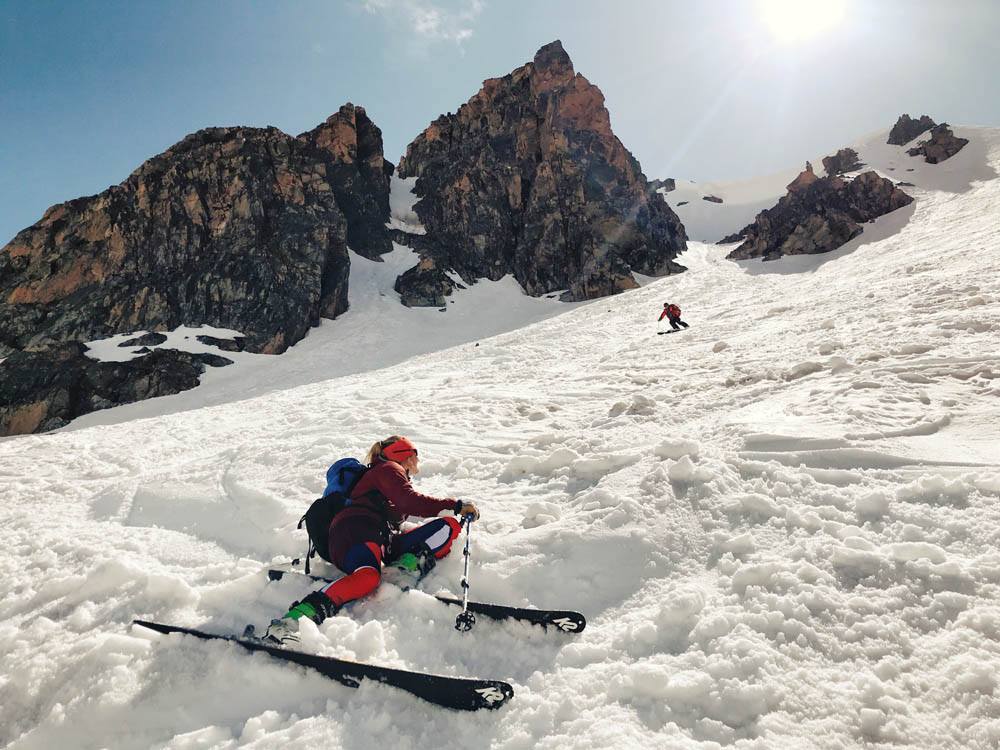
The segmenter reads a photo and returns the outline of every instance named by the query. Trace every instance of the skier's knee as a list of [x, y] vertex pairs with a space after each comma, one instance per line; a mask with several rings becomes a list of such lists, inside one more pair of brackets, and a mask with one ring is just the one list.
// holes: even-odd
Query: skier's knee
[[447, 555], [450, 551], [452, 542], [458, 537], [461, 531], [461, 524], [456, 518], [450, 517], [437, 519], [443, 521], [445, 525], [427, 540], [428, 545], [434, 554], [435, 558], [440, 559]]

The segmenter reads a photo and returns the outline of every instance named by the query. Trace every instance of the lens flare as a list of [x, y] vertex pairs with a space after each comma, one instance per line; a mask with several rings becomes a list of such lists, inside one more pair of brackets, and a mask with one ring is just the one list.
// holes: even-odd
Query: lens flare
[[779, 40], [787, 42], [797, 41], [816, 36], [832, 28], [844, 20], [846, 13], [847, 0], [759, 0], [764, 20], [772, 32]]

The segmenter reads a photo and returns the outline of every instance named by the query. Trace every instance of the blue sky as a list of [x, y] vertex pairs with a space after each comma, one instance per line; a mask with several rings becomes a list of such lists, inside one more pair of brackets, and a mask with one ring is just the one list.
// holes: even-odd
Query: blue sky
[[891, 125], [903, 111], [952, 123], [1000, 126], [1000, 103], [994, 78], [1000, 66], [1000, 3], [995, 0], [843, 0], [843, 20], [822, 32], [790, 40], [773, 32], [764, 5], [782, 0], [533, 0], [237, 0], [90, 2], [0, 0], [0, 245], [37, 220], [48, 206], [116, 185], [145, 160], [200, 128], [225, 125], [275, 126], [293, 135], [312, 128], [348, 101], [364, 106], [383, 133], [387, 157], [394, 163], [431, 120], [468, 100], [488, 77], [501, 76], [530, 60], [540, 46], [560, 38], [578, 71], [603, 90], [615, 133], [640, 161], [646, 176], [701, 180], [746, 177], [772, 173], [833, 150], [862, 134]]

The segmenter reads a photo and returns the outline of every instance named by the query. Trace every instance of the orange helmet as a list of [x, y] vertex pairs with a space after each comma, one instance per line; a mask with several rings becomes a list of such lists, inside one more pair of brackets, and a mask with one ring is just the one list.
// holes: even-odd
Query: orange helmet
[[405, 460], [411, 455], [418, 455], [418, 451], [408, 439], [404, 437], [391, 443], [382, 449], [382, 454], [386, 459], [401, 462]]

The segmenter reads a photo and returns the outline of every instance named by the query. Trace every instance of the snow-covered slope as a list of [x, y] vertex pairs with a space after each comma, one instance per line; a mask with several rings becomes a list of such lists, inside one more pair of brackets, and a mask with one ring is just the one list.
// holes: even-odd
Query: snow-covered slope
[[[1000, 742], [1000, 237], [1000, 131], [955, 129], [973, 141], [952, 165], [914, 167], [915, 204], [875, 222], [849, 246], [832, 254], [764, 263], [725, 261], [725, 248], [695, 243], [682, 260], [692, 270], [519, 328], [515, 294], [491, 309], [501, 335], [469, 338], [458, 346], [315, 382], [321, 347], [299, 360], [302, 376], [272, 377], [251, 398], [141, 419], [0, 441], [0, 713], [0, 741], [13, 748], [468, 747], [519, 748], [848, 748], [852, 747], [989, 748]], [[584, 634], [571, 636], [482, 621], [467, 635], [453, 630], [454, 614], [421, 593], [387, 587], [304, 635], [305, 650], [430, 671], [506, 678], [516, 695], [501, 712], [472, 715], [435, 709], [400, 691], [367, 683], [357, 691], [226, 645], [157, 636], [129, 626], [136, 616], [224, 631], [265, 623], [308, 589], [293, 580], [267, 583], [261, 567], [303, 552], [304, 537], [294, 524], [321, 488], [328, 463], [392, 433], [407, 434], [421, 448], [423, 492], [474, 499], [484, 515], [472, 531], [471, 595], [477, 599], [580, 609], [590, 621]], [[437, 565], [424, 588], [458, 591], [462, 556], [454, 554]], [[681, 304], [690, 330], [657, 337], [655, 319], [667, 299]], [[408, 312], [373, 295], [371, 313], [385, 332], [411, 325]], [[460, 299], [446, 315], [431, 310], [406, 335], [431, 339], [433, 321], [463, 310]]]
[[[691, 181], [677, 181], [675, 190], [663, 193], [664, 199], [680, 218], [690, 239], [703, 242], [716, 242], [748, 225], [760, 211], [773, 206], [786, 191], [786, 187], [802, 169], [793, 168], [761, 178], [697, 182]], [[722, 203], [705, 200], [707, 198], [719, 198]]]
[[[704, 242], [716, 242], [748, 225], [761, 210], [773, 207], [786, 192], [786, 188], [804, 168], [804, 163], [775, 174], [746, 180], [694, 182], [678, 180], [676, 189], [663, 194], [666, 201], [681, 219], [691, 239]], [[959, 126], [952, 128], [959, 137], [971, 138], [970, 143], [954, 157], [938, 165], [929, 165], [920, 157], [909, 157], [906, 152], [914, 143], [898, 146], [886, 144], [889, 129], [874, 132], [845, 145], [857, 151], [864, 166], [861, 171], [874, 170], [896, 182], [912, 183], [919, 188], [957, 192], [967, 190], [971, 181], [990, 179], [994, 176], [987, 162], [985, 151], [989, 130], [974, 127]], [[821, 160], [830, 153], [818, 155], [810, 161], [818, 176], [826, 175]], [[705, 197], [722, 199], [722, 203], [707, 201]], [[925, 139], [928, 133], [916, 137], [915, 142]], [[912, 194], [911, 184], [902, 187]]]

